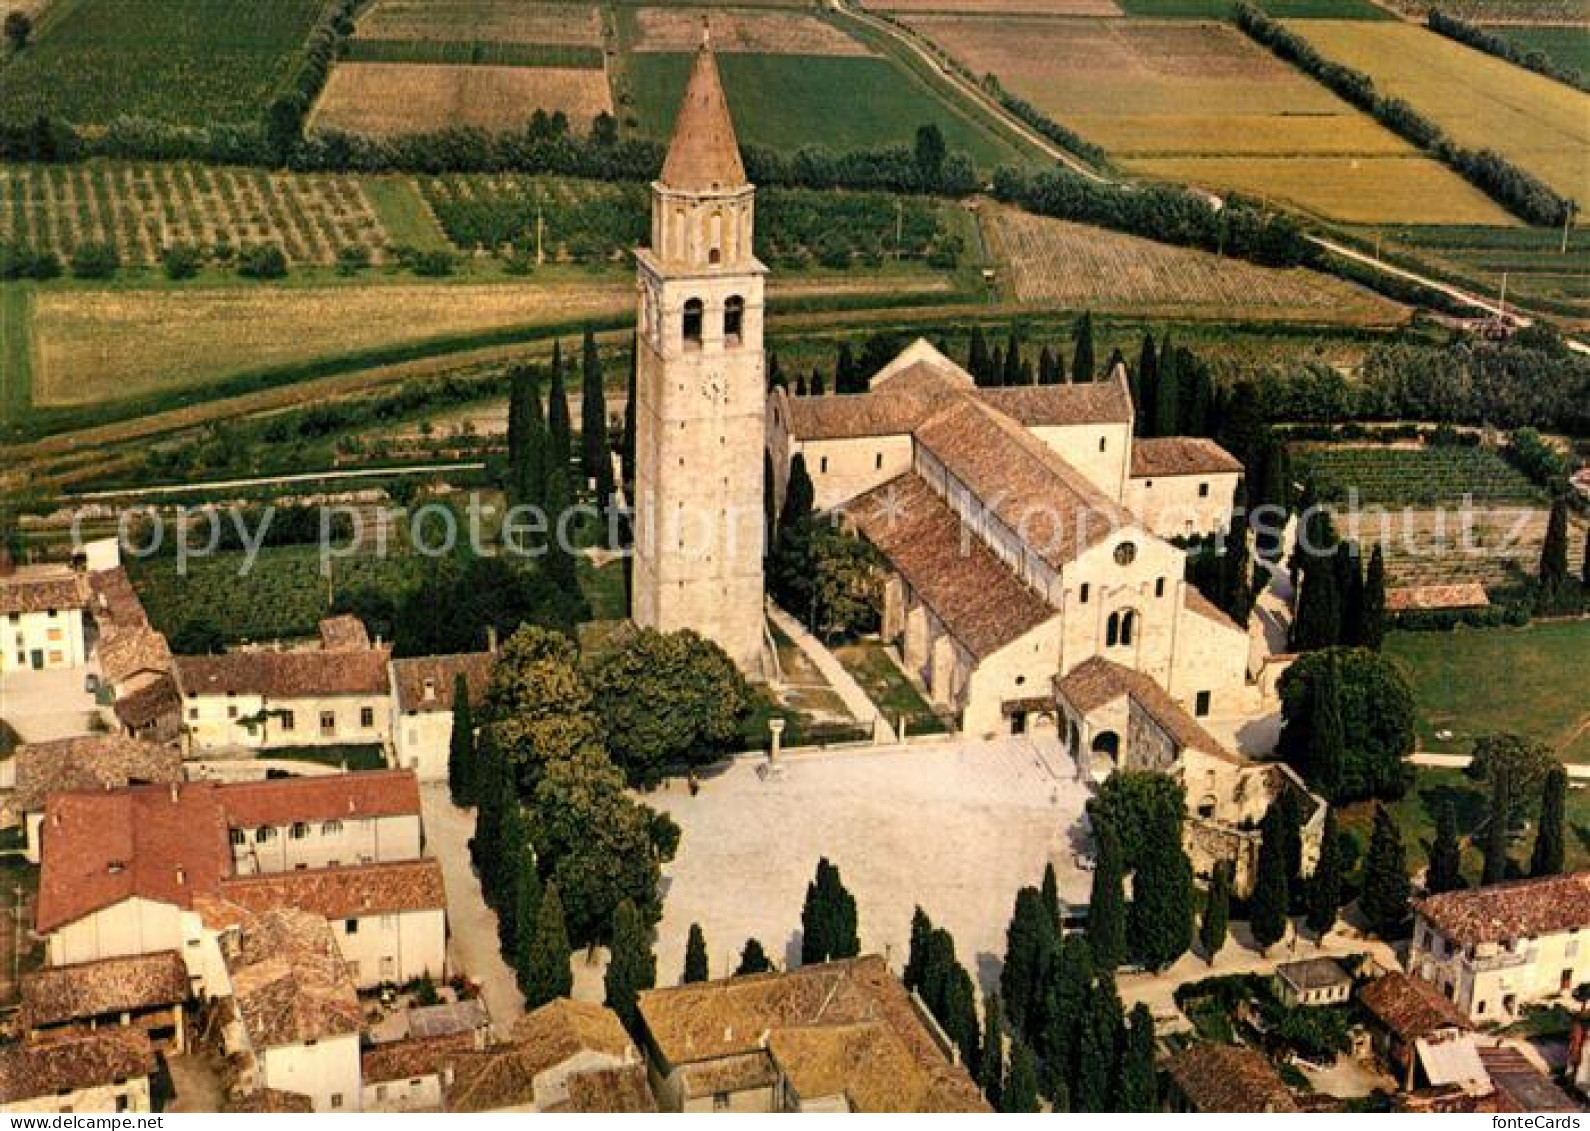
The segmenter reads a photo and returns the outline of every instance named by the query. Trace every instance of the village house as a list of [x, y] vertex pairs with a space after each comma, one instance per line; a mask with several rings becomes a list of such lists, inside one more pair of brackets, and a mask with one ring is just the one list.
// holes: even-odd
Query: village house
[[73, 737], [21, 746], [15, 756], [15, 790], [4, 803], [4, 819], [7, 827], [21, 826], [25, 835], [25, 855], [30, 863], [39, 863], [40, 829], [48, 797], [53, 793], [107, 791], [134, 785], [175, 783], [183, 779], [182, 761], [178, 750], [116, 733]]
[[55, 966], [170, 950], [181, 953], [196, 992], [214, 994], [220, 973], [215, 938], [234, 910], [263, 910], [277, 901], [314, 908], [338, 921], [336, 935], [362, 986], [444, 973], [446, 921], [439, 866], [423, 857], [418, 784], [410, 772], [379, 771], [221, 785], [209, 782], [133, 787], [112, 792], [52, 794], [46, 805], [36, 929], [45, 939], [48, 963]]
[[240, 1093], [266, 1089], [308, 1096], [314, 1112], [358, 1111], [361, 1102], [360, 1047], [362, 1015], [354, 983], [326, 921], [317, 915], [291, 908], [278, 908], [247, 916], [220, 935], [219, 945], [225, 983], [219, 995], [226, 1020], [221, 1033], [232, 1075], [231, 1090]]
[[1256, 1049], [1200, 1040], [1172, 1055], [1165, 1064], [1168, 1083], [1165, 1092], [1165, 1111], [1181, 1113], [1292, 1113], [1300, 1110], [1297, 1100], [1268, 1059]]
[[451, 1058], [456, 1054], [477, 1049], [482, 1037], [474, 1032], [461, 1032], [439, 1037], [414, 1037], [376, 1044], [361, 1053], [362, 1110], [366, 1112], [439, 1112], [443, 1110], [443, 1090], [452, 1080]]
[[1278, 964], [1275, 970], [1274, 983], [1278, 999], [1289, 1008], [1330, 1006], [1344, 1004], [1351, 998], [1353, 980], [1334, 959], [1321, 957]]
[[156, 1052], [183, 1053], [187, 1044], [184, 1008], [190, 994], [188, 972], [179, 952], [169, 951], [47, 968], [24, 975], [21, 986], [21, 1021], [25, 1039], [36, 1042], [101, 1030], [131, 1028], [145, 1033]]
[[415, 772], [421, 781], [447, 781], [448, 761], [453, 726], [454, 696], [457, 676], [464, 675], [472, 706], [478, 711], [489, 684], [493, 656], [491, 652], [399, 659], [391, 661], [391, 711], [392, 765]]
[[0, 1047], [0, 1111], [7, 1113], [54, 1113], [87, 1114], [146, 1113], [152, 1111], [150, 1080], [157, 1063], [147, 1035], [133, 1028], [68, 1037], [43, 1043], [24, 1043]]
[[690, 1112], [856, 1111], [869, 1112], [987, 1111], [987, 1105], [946, 1037], [918, 1002], [891, 973], [881, 955], [808, 966], [786, 973], [766, 973], [642, 992], [639, 1007], [654, 1091], [663, 1110]]
[[390, 736], [389, 673], [390, 648], [373, 645], [363, 648], [339, 650], [245, 651], [213, 656], [181, 656], [176, 659], [177, 680], [184, 696], [184, 722], [191, 751], [241, 746], [257, 749], [350, 745], [385, 746]]
[[557, 999], [516, 1020], [509, 1040], [480, 1049], [450, 1055], [446, 1066], [445, 1110], [456, 1112], [648, 1112], [656, 1110], [644, 1060], [612, 1010], [597, 1004]]
[[0, 569], [0, 673], [84, 667], [88, 654], [85, 612], [89, 602], [89, 588], [83, 571], [70, 564], [13, 565], [7, 557]]
[[1405, 1090], [1451, 1083], [1449, 1065], [1425, 1064], [1441, 1057], [1441, 1049], [1464, 1041], [1472, 1030], [1465, 1016], [1437, 988], [1421, 978], [1394, 971], [1367, 984], [1359, 993], [1359, 1001], [1372, 1021], [1370, 1029], [1375, 1054]]
[[1590, 978], [1590, 871], [1515, 881], [1433, 895], [1414, 904], [1414, 932], [1408, 962], [1410, 971], [1438, 986], [1472, 1022], [1507, 1022], [1516, 1019], [1524, 1006], [1570, 995], [1574, 988]]

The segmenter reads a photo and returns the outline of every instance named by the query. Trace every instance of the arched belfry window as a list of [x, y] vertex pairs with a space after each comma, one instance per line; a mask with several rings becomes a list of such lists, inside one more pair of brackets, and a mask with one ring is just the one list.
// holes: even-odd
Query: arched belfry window
[[1106, 647], [1116, 647], [1120, 641], [1120, 613], [1111, 613], [1107, 620], [1106, 641]]
[[700, 345], [702, 341], [704, 317], [704, 305], [701, 299], [692, 298], [685, 303], [683, 311], [683, 338], [686, 344]]
[[1136, 615], [1135, 611], [1128, 611], [1123, 614], [1121, 625], [1121, 645], [1130, 646], [1133, 642], [1135, 627]]
[[724, 335], [729, 344], [739, 344], [743, 335], [745, 304], [744, 299], [739, 296], [732, 296], [725, 302], [724, 317]]
[[1112, 613], [1108, 618], [1106, 628], [1106, 646], [1111, 648], [1119, 646], [1124, 647], [1131, 646], [1135, 635], [1136, 612], [1132, 610]]

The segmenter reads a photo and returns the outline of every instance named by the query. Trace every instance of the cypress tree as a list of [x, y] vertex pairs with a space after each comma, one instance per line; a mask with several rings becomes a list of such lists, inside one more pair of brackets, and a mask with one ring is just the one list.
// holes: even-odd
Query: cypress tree
[[1531, 861], [1530, 874], [1537, 877], [1561, 874], [1564, 864], [1564, 818], [1565, 798], [1568, 780], [1565, 767], [1559, 764], [1549, 770], [1543, 783], [1539, 820]]
[[448, 780], [451, 799], [456, 806], [467, 807], [473, 804], [477, 772], [474, 728], [467, 679], [460, 671], [455, 677], [453, 692], [453, 715], [449, 746]]
[[1394, 937], [1408, 917], [1410, 887], [1406, 867], [1405, 851], [1399, 830], [1383, 807], [1377, 804], [1368, 852], [1366, 857], [1360, 909], [1373, 928], [1384, 937]]
[[[938, 1006], [935, 1012], [945, 1032], [956, 1045], [963, 1063], [975, 1080], [980, 1072], [981, 1057], [975, 988], [968, 972], [953, 956], [953, 943], [951, 943], [948, 968]], [[939, 933], [948, 938], [948, 933], [940, 929]]]
[[1461, 847], [1457, 833], [1455, 813], [1451, 802], [1443, 802], [1437, 810], [1435, 835], [1429, 853], [1429, 861], [1425, 884], [1426, 890], [1431, 894], [1463, 889], [1466, 885], [1461, 873]]
[[1040, 1111], [1037, 1064], [1033, 1051], [1024, 1041], [1016, 1040], [1011, 1052], [1009, 1071], [1002, 1085], [998, 1111], [1002, 1113], [1036, 1113]]
[[515, 950], [513, 954], [514, 968], [522, 990], [532, 975], [543, 900], [543, 894], [534, 851], [528, 848], [519, 854], [516, 860], [516, 892], [514, 902], [515, 927], [514, 937]]
[[967, 370], [972, 376], [976, 385], [985, 386], [990, 383], [991, 373], [991, 362], [986, 341], [981, 326], [974, 326], [971, 330]]
[[682, 984], [705, 982], [709, 977], [709, 967], [706, 943], [701, 927], [698, 923], [692, 923], [689, 929], [683, 971], [681, 980]]
[[1320, 852], [1313, 875], [1308, 884], [1308, 903], [1306, 924], [1320, 942], [1334, 928], [1342, 901], [1343, 879], [1343, 865], [1340, 842], [1334, 811], [1327, 810], [1322, 832]]
[[558, 465], [548, 474], [545, 496], [545, 505], [549, 523], [546, 565], [548, 577], [565, 593], [577, 598], [582, 594], [578, 583], [577, 552], [559, 532], [565, 530], [572, 539], [573, 533], [572, 524], [563, 524], [562, 519], [568, 513], [573, 502], [568, 483], [568, 473], [565, 465]]
[[549, 438], [542, 407], [539, 377], [535, 370], [526, 370], [523, 379], [523, 421], [521, 425], [521, 456], [514, 468], [514, 501], [520, 505], [544, 507], [546, 502], [546, 487], [550, 463]]
[[1482, 887], [1497, 883], [1506, 878], [1512, 799], [1511, 773], [1506, 763], [1498, 761], [1492, 771], [1492, 787], [1489, 816], [1483, 851]]
[[1330, 647], [1338, 643], [1341, 637], [1341, 599], [1338, 591], [1334, 552], [1327, 552], [1323, 555], [1311, 554], [1305, 557], [1302, 573], [1302, 590], [1298, 599], [1296, 616], [1292, 629], [1292, 647], [1299, 652]]
[[1552, 612], [1559, 608], [1567, 588], [1569, 577], [1568, 554], [1568, 514], [1566, 497], [1558, 495], [1553, 501], [1543, 542], [1538, 574], [1539, 587], [1535, 607], [1537, 615]]
[[1001, 1090], [1005, 1071], [1004, 1040], [1000, 1000], [997, 994], [989, 994], [984, 997], [983, 1030], [981, 1045], [981, 1058], [977, 1079], [980, 1088], [991, 1107], [999, 1111], [1001, 1100]]
[[794, 395], [801, 397], [808, 396], [808, 385], [806, 376], [803, 374], [797, 374], [796, 381], [794, 388]]
[[1157, 1083], [1155, 1067], [1156, 1040], [1152, 1015], [1145, 1004], [1137, 1003], [1131, 1011], [1122, 1050], [1118, 1094], [1118, 1109], [1125, 1112], [1151, 1112], [1157, 1110]]
[[1038, 383], [1042, 385], [1054, 385], [1062, 382], [1062, 374], [1056, 356], [1047, 344], [1042, 347], [1039, 358], [1038, 373]]
[[581, 470], [583, 479], [597, 487], [599, 502], [606, 502], [599, 485], [612, 480], [611, 463], [608, 447], [607, 415], [601, 362], [593, 331], [587, 326], [582, 341], [581, 374]]
[[1245, 487], [1240, 481], [1233, 502], [1232, 521], [1226, 532], [1224, 550], [1219, 562], [1221, 577], [1219, 606], [1240, 626], [1247, 626], [1255, 599], [1249, 542], [1249, 522]]
[[1214, 394], [1208, 367], [1187, 349], [1180, 348], [1178, 368], [1182, 375], [1182, 394], [1179, 399], [1178, 414], [1181, 434], [1206, 437], [1212, 433], [1211, 410]]
[[1003, 385], [1006, 353], [1003, 347], [996, 345], [992, 349], [990, 357], [988, 385], [993, 388]]
[[908, 958], [902, 976], [902, 983], [908, 991], [919, 991], [922, 987], [928, 956], [928, 944], [933, 931], [933, 924], [921, 906], [917, 905], [913, 912], [910, 932]]
[[548, 469], [556, 469], [568, 474], [572, 452], [572, 428], [566, 388], [566, 377], [559, 343], [555, 341], [548, 406], [548, 426], [550, 453]]
[[1057, 950], [1058, 940], [1055, 922], [1038, 888], [1024, 887], [1017, 894], [1012, 917], [1007, 929], [1005, 960], [1001, 972], [1001, 992], [1009, 1022], [1016, 1033], [1035, 1041], [1047, 976]]
[[807, 470], [804, 453], [796, 453], [791, 460], [783, 507], [780, 512], [778, 522], [780, 531], [789, 530], [810, 516], [813, 512], [815, 493], [814, 485]]
[[1008, 387], [1023, 385], [1021, 349], [1017, 334], [1013, 329], [1010, 334], [1004, 355], [1001, 377], [1001, 384]]
[[631, 1035], [638, 1032], [638, 993], [655, 986], [656, 966], [649, 933], [632, 901], [624, 899], [615, 912], [610, 960], [604, 979], [605, 1004], [615, 1012]]
[[1118, 839], [1108, 826], [1101, 826], [1097, 831], [1098, 854], [1092, 881], [1087, 937], [1095, 969], [1101, 971], [1113, 971], [1123, 961], [1126, 951], [1126, 913], [1123, 883], [1124, 864]]
[[1084, 1024], [1080, 1027], [1078, 1049], [1078, 1064], [1073, 1095], [1073, 1109], [1080, 1112], [1101, 1112], [1111, 1110], [1112, 1090], [1118, 1074], [1123, 1010], [1112, 978], [1101, 978], [1094, 988]]
[[620, 447], [621, 474], [626, 494], [633, 498], [635, 474], [637, 413], [638, 405], [638, 337], [633, 339], [628, 373], [625, 415]]
[[850, 344], [842, 341], [838, 346], [834, 374], [834, 392], [839, 395], [850, 395], [864, 390], [858, 387], [860, 375]]
[[755, 938], [749, 938], [742, 950], [738, 965], [734, 973], [736, 977], [766, 972], [772, 970], [772, 964], [759, 940]]
[[1357, 637], [1358, 645], [1378, 651], [1382, 646], [1387, 629], [1386, 588], [1386, 575], [1383, 548], [1378, 542], [1373, 548], [1365, 575]]
[[1250, 903], [1251, 930], [1264, 953], [1286, 934], [1289, 899], [1285, 846], [1284, 816], [1278, 801], [1271, 804], [1261, 825], [1261, 841], [1256, 868], [1255, 886]]
[[1087, 1021], [1094, 980], [1090, 952], [1084, 940], [1072, 935], [1061, 942], [1046, 978], [1041, 1013], [1041, 1026], [1035, 1027], [1030, 1039], [1039, 1058], [1042, 1088], [1051, 1097], [1068, 1088], [1076, 1073], [1082, 1030]]
[[1191, 944], [1193, 925], [1193, 872], [1181, 842], [1179, 822], [1175, 827], [1157, 831], [1147, 845], [1134, 875], [1134, 896], [1128, 912], [1128, 934], [1132, 948], [1142, 965], [1152, 970], [1160, 970], [1174, 962]]
[[802, 913], [802, 964], [810, 964], [854, 957], [859, 953], [859, 941], [856, 902], [843, 884], [839, 869], [824, 857], [818, 863], [814, 879], [808, 886]]
[[[493, 854], [490, 871], [482, 876], [483, 892], [497, 913], [500, 952], [511, 962], [515, 959], [522, 941], [518, 936], [519, 917], [516, 903], [523, 860], [531, 851], [528, 817], [522, 807], [514, 802], [509, 805], [499, 825], [497, 847]], [[490, 886], [489, 892], [484, 891], [487, 882]]]
[[[524, 454], [524, 429], [526, 421], [526, 386], [523, 367], [515, 365], [508, 370], [509, 397], [506, 426], [507, 430], [508, 464], [511, 476], [515, 475]], [[510, 488], [516, 487], [516, 482], [509, 482]]]
[[1052, 862], [1047, 862], [1040, 888], [1044, 906], [1049, 913], [1058, 934], [1061, 922], [1061, 910], [1056, 873]]
[[1341, 627], [1339, 643], [1350, 646], [1361, 646], [1361, 634], [1364, 620], [1365, 586], [1361, 561], [1355, 544], [1343, 541], [1336, 546], [1337, 583], [1341, 601]]
[[556, 884], [548, 884], [542, 897], [536, 920], [535, 936], [526, 954], [526, 961], [520, 971], [520, 983], [527, 1009], [533, 1009], [559, 998], [568, 996], [572, 990], [573, 982], [569, 959], [571, 953], [561, 900]]
[[1581, 582], [1586, 589], [1590, 589], [1590, 528], [1587, 529], [1583, 555]]
[[1155, 382], [1155, 395], [1150, 434], [1157, 437], [1175, 436], [1179, 431], [1180, 413], [1181, 380], [1177, 353], [1167, 333], [1158, 358], [1158, 369]]
[[817, 397], [825, 396], [827, 392], [825, 378], [821, 370], [813, 367], [808, 384], [808, 392], [810, 396]]
[[1200, 943], [1208, 963], [1212, 965], [1227, 940], [1233, 881], [1233, 864], [1226, 859], [1215, 863], [1200, 929]]
[[1342, 717], [1339, 674], [1336, 660], [1333, 656], [1307, 688], [1308, 706], [1305, 758], [1309, 781], [1328, 801], [1335, 801], [1341, 795], [1346, 754], [1345, 747], [1346, 739]]
[[1095, 380], [1095, 349], [1092, 314], [1085, 311], [1076, 321], [1074, 332], [1075, 341], [1071, 371], [1071, 379], [1078, 383], [1087, 383]]
[[1141, 342], [1138, 363], [1131, 376], [1130, 389], [1134, 406], [1135, 421], [1134, 432], [1140, 436], [1152, 436], [1152, 422], [1157, 399], [1158, 377], [1157, 352], [1152, 334], [1146, 331]]

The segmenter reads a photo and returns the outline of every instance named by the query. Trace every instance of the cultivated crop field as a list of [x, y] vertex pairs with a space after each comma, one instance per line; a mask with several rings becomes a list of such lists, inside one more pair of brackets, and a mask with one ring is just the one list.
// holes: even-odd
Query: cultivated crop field
[[1513, 26], [1491, 29], [1528, 50], [1539, 50], [1556, 62], [1564, 66], [1590, 72], [1590, 26]]
[[1590, 198], [1590, 96], [1414, 25], [1391, 22], [1314, 21], [1290, 25], [1328, 58], [1369, 74], [1384, 93], [1404, 99], [1450, 133], [1458, 143], [1475, 148], [1492, 148], [1541, 178], [1560, 193], [1583, 201]]
[[1372, 241], [1379, 235], [1387, 252], [1405, 252], [1417, 256], [1419, 260], [1467, 281], [1487, 294], [1497, 294], [1505, 274], [1509, 299], [1527, 302], [1568, 318], [1570, 326], [1590, 319], [1590, 237], [1582, 230], [1571, 232], [1567, 252], [1563, 253], [1560, 232], [1535, 228], [1452, 227], [1422, 226], [1389, 228], [1359, 233], [1361, 238]]
[[602, 27], [594, 4], [527, 2], [523, 0], [378, 0], [358, 19], [355, 38], [399, 40], [477, 41], [484, 42], [570, 45], [600, 48]]
[[1401, 321], [1403, 311], [1395, 305], [1342, 281], [1301, 270], [1270, 269], [1104, 230], [1000, 208], [991, 213], [991, 233], [1000, 261], [1007, 265], [1017, 298], [1022, 302], [1076, 308], [1228, 311], [1234, 316], [1392, 323]]
[[395, 345], [621, 313], [633, 305], [632, 288], [615, 284], [540, 286], [459, 283], [438, 285], [403, 284], [288, 287], [233, 286], [158, 290], [41, 290], [34, 296], [33, 403], [38, 406], [86, 405], [195, 388], [241, 373]]
[[[1443, 509], [1394, 508], [1389, 515], [1362, 516], [1356, 529], [1350, 514], [1337, 510], [1336, 521], [1344, 535], [1369, 546], [1378, 541], [1385, 549], [1388, 583], [1394, 586], [1425, 586], [1475, 582], [1491, 590], [1512, 590], [1536, 575], [1549, 514], [1545, 508], [1477, 504], [1469, 511], [1461, 511], [1454, 502]], [[1570, 532], [1570, 568], [1577, 576], [1584, 540], [1583, 526], [1574, 526]]]
[[865, 6], [876, 10], [904, 14], [925, 12], [975, 14], [1003, 16], [1040, 15], [1074, 17], [1095, 16], [1119, 16], [1123, 14], [1121, 8], [1111, 0], [875, 0]]
[[1409, 506], [1458, 503], [1466, 496], [1485, 504], [1530, 504], [1542, 502], [1542, 493], [1520, 472], [1491, 450], [1474, 447], [1323, 446], [1294, 448], [1294, 465], [1301, 476], [1311, 479], [1320, 498], [1328, 503], [1346, 499], [1354, 488], [1361, 503], [1385, 506]]
[[59, 0], [61, 11], [50, 13], [34, 44], [6, 65], [0, 87], [0, 118], [16, 121], [50, 113], [76, 123], [103, 124], [122, 114], [194, 125], [255, 121], [289, 74], [323, 3], [319, 0]]
[[188, 164], [97, 161], [80, 165], [0, 165], [0, 240], [66, 256], [81, 242], [108, 242], [116, 246], [124, 263], [149, 264], [157, 261], [163, 247], [188, 243], [212, 253], [219, 245], [234, 250], [250, 244], [276, 244], [294, 263], [332, 263], [341, 247], [366, 247], [377, 261], [389, 240], [358, 179], [342, 175], [301, 175]]
[[[1539, 23], [1558, 24], [1584, 23], [1587, 19], [1584, 7], [1580, 0], [1441, 0], [1440, 7], [1443, 12], [1470, 22], [1485, 24], [1518, 24], [1523, 25]], [[1411, 19], [1422, 22], [1430, 6], [1427, 0], [1389, 0], [1390, 5]]]
[[[834, 26], [806, 13], [795, 12], [726, 10], [712, 12], [711, 35], [714, 50], [719, 53], [787, 54], [821, 56], [863, 56], [873, 54], [862, 44]], [[634, 12], [634, 50], [640, 52], [694, 52], [702, 40], [701, 10], [648, 7]]]
[[577, 130], [584, 130], [597, 114], [613, 110], [605, 72], [593, 68], [492, 66], [346, 62], [336, 65], [313, 114], [313, 126], [374, 135], [425, 132], [453, 126], [469, 126], [495, 131], [523, 129], [535, 110], [563, 111]]
[[[966, 150], [981, 165], [992, 167], [1015, 158], [1013, 149], [961, 116], [920, 80], [884, 58], [769, 54], [726, 54], [718, 60], [741, 142], [788, 150], [818, 143], [833, 151], [888, 145], [910, 145], [920, 124], [935, 123], [941, 126], [950, 148]], [[642, 133], [657, 138], [669, 138], [692, 58], [688, 54], [638, 53], [628, 56], [624, 66], [633, 89], [634, 113]]]

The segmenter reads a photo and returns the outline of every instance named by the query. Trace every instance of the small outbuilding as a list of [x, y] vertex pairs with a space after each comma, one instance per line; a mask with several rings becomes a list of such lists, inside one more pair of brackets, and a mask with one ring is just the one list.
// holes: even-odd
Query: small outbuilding
[[1312, 1007], [1344, 1004], [1350, 999], [1352, 988], [1352, 979], [1338, 963], [1329, 958], [1319, 957], [1280, 964], [1275, 971], [1275, 990], [1281, 1001], [1289, 1007]]

